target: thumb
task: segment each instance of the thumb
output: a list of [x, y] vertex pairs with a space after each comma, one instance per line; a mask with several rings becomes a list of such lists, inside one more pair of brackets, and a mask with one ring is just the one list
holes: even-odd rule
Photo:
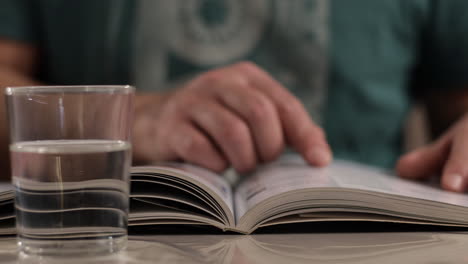
[[422, 179], [440, 173], [448, 156], [450, 148], [449, 136], [444, 136], [433, 143], [410, 152], [402, 156], [398, 161], [396, 167], [397, 174], [403, 178], [414, 179]]
[[451, 144], [450, 151], [448, 158], [443, 169], [443, 172], [441, 182], [442, 187], [445, 189], [458, 192], [463, 192], [467, 189], [468, 185], [468, 138], [465, 129], [459, 129], [457, 134], [455, 133]]

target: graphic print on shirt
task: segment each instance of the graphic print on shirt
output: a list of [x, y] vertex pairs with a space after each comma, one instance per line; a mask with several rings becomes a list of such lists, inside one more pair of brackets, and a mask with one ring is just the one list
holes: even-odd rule
[[306, 107], [316, 120], [319, 116], [318, 110], [324, 99], [327, 59], [328, 22], [327, 24], [328, 0], [204, 0], [176, 0], [166, 1], [142, 0], [139, 7], [137, 26], [137, 42], [135, 52], [135, 83], [137, 87], [148, 90], [158, 90], [169, 89], [201, 72], [241, 60], [251, 60], [269, 72], [279, 81], [305, 102]]

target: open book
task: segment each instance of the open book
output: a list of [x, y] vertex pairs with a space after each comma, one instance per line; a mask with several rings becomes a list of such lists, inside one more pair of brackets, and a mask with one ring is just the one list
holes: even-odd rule
[[[424, 184], [401, 179], [383, 170], [345, 161], [336, 161], [327, 168], [314, 168], [307, 165], [300, 157], [291, 155], [284, 157], [278, 161], [264, 166], [242, 180], [237, 186], [233, 187], [222, 177], [204, 169], [183, 163], [173, 163], [157, 166], [133, 167], [131, 173], [131, 189], [129, 226], [178, 225], [209, 225], [225, 230], [248, 234], [261, 227], [302, 222], [331, 221], [370, 221], [468, 227], [468, 195], [443, 191], [436, 185]], [[0, 194], [0, 234], [13, 233], [13, 191], [4, 189]]]

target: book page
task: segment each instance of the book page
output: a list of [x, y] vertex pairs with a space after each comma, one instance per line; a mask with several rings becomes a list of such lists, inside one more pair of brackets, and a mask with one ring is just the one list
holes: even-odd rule
[[461, 206], [468, 207], [468, 195], [446, 191], [441, 188], [438, 182], [420, 182], [403, 179], [397, 176], [391, 171], [345, 161], [336, 161], [330, 168], [330, 177], [339, 187], [348, 188], [384, 193], [432, 201]]
[[261, 167], [251, 175], [247, 176], [245, 180], [238, 186], [235, 192], [236, 218], [238, 220], [247, 211], [262, 201], [269, 198], [280, 194], [286, 192], [304, 188], [339, 187], [329, 175], [328, 170], [321, 168], [315, 168], [308, 166], [300, 156], [294, 155], [285, 155], [279, 160], [268, 165]]
[[265, 166], [261, 168], [239, 185], [235, 193], [237, 218], [238, 220], [247, 211], [266, 199], [279, 195], [285, 192], [310, 188], [347, 188], [402, 196], [468, 207], [468, 196], [461, 194], [445, 191], [438, 186], [431, 185], [402, 179], [388, 171], [368, 166], [346, 161], [335, 161], [329, 166], [325, 168], [315, 168], [307, 165], [303, 159], [297, 155], [287, 155], [278, 161]]

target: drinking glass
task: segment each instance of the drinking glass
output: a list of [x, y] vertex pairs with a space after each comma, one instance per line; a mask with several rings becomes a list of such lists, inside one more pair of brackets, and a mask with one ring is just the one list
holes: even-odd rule
[[6, 98], [10, 130], [10, 150], [12, 170], [12, 181], [15, 191], [16, 224], [19, 250], [23, 253], [45, 255], [96, 254], [116, 252], [125, 247], [127, 239], [127, 224], [129, 205], [129, 170], [131, 159], [131, 147], [130, 143], [134, 88], [130, 86], [43, 86], [41, 87], [10, 87], [6, 89]]

